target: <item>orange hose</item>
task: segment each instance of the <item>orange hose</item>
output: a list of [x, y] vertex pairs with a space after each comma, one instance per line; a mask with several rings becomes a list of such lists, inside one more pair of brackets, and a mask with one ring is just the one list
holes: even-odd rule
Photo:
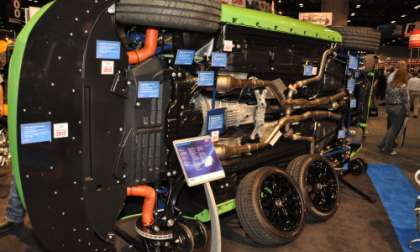
[[134, 65], [143, 62], [155, 54], [157, 50], [158, 42], [159, 31], [156, 29], [148, 28], [146, 31], [145, 43], [143, 48], [136, 50], [130, 51], [127, 53], [129, 62], [129, 64]]
[[8, 116], [8, 105], [7, 104], [3, 104], [2, 115], [3, 116]]
[[144, 227], [150, 227], [154, 222], [154, 211], [156, 203], [156, 191], [151, 187], [144, 185], [139, 185], [141, 186], [129, 187], [127, 189], [127, 196], [142, 197], [144, 198], [144, 201], [142, 211], [142, 223]]
[[4, 105], [5, 105], [4, 102], [4, 90], [2, 85], [0, 85], [0, 116], [4, 116], [8, 114], [6, 113]]

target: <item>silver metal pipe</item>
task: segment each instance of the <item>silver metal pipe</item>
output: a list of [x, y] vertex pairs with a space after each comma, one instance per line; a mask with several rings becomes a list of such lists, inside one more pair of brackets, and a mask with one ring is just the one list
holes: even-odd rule
[[[278, 123], [270, 135], [266, 140], [265, 143], [272, 145], [274, 145], [272, 141], [276, 139], [279, 133], [281, 135], [283, 134], [279, 131], [283, 128], [288, 124], [298, 122], [304, 121], [310, 119], [324, 119], [328, 118], [336, 120], [340, 120], [342, 119], [341, 115], [328, 111], [309, 111], [311, 112], [307, 112], [302, 115], [288, 116], [281, 119], [280, 119]], [[287, 128], [285, 132], [288, 132]]]
[[[294, 84], [289, 86], [289, 90], [287, 98], [290, 102], [293, 98], [294, 94], [298, 92], [298, 88], [299, 89], [312, 83], [316, 82], [321, 81], [324, 75], [327, 63], [329, 57], [334, 53], [335, 49], [334, 47], [327, 49], [323, 54], [319, 71], [318, 75], [314, 77], [304, 80], [299, 81]], [[293, 108], [289, 106], [286, 110], [286, 116], [290, 116], [293, 112]], [[286, 131], [288, 131], [290, 127], [289, 123], [287, 126], [286, 124]]]
[[[326, 111], [314, 111], [308, 112], [302, 115], [291, 116], [283, 118], [280, 121], [274, 128], [274, 129], [267, 139], [260, 143], [241, 144], [234, 139], [231, 143], [221, 144], [216, 144], [215, 148], [219, 158], [223, 160], [233, 156], [241, 155], [254, 152], [268, 147], [271, 145], [272, 141], [280, 131], [287, 123], [291, 123], [304, 121], [310, 119], [323, 119], [328, 118], [336, 120], [341, 120], [341, 115], [332, 112]], [[314, 143], [315, 140], [309, 137], [299, 136], [301, 135], [293, 134], [290, 130], [290, 134], [286, 134], [286, 137], [293, 140], [304, 140], [309, 142]]]

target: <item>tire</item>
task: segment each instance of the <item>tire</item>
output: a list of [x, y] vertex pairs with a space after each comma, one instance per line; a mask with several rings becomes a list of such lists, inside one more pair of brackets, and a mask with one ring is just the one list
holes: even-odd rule
[[[302, 195], [295, 182], [288, 174], [277, 168], [273, 167], [263, 167], [247, 175], [241, 182], [238, 188], [236, 196], [237, 212], [241, 225], [250, 238], [257, 243], [266, 246], [276, 246], [283, 245], [290, 242], [296, 238], [302, 230], [304, 223], [304, 204]], [[288, 195], [280, 193], [266, 184], [271, 180], [281, 183], [282, 187], [277, 186], [278, 189], [288, 189]], [[271, 203], [272, 209], [277, 210], [276, 214], [270, 217], [278, 223], [273, 223], [268, 215], [270, 209], [262, 206]], [[279, 215], [290, 219], [284, 219], [284, 221], [280, 221]], [[272, 200], [272, 197], [277, 197], [276, 201]], [[262, 191], [263, 185], [265, 189]], [[284, 215], [285, 211], [288, 214]]]
[[[289, 163], [287, 170], [290, 175], [297, 183], [303, 195], [306, 212], [306, 222], [310, 223], [314, 223], [326, 221], [334, 215], [338, 208], [340, 200], [339, 199], [339, 183], [337, 174], [335, 170], [325, 158], [319, 155], [303, 155], [295, 159]], [[322, 168], [326, 169], [323, 177], [316, 177], [316, 179], [322, 179], [321, 181], [317, 181], [317, 187], [321, 187], [319, 190], [310, 190], [315, 186], [309, 180], [313, 180], [317, 172], [323, 172]], [[323, 204], [314, 202], [315, 198], [321, 194], [328, 201]], [[325, 187], [328, 183], [329, 187]], [[328, 192], [329, 196], [325, 196]], [[322, 167], [318, 166], [322, 164]], [[322, 187], [327, 189], [326, 191]]]
[[343, 46], [348, 49], [361, 50], [363, 51], [376, 52], [379, 48], [381, 40], [381, 33], [376, 30], [372, 28], [366, 27], [352, 27], [336, 26], [330, 28], [341, 33], [343, 37]]
[[208, 234], [206, 226], [202, 223], [198, 221], [192, 220], [183, 220], [183, 224], [188, 227], [191, 231], [193, 235], [194, 241], [194, 248], [200, 250], [198, 249], [203, 249], [205, 248], [208, 241]]
[[351, 160], [349, 164], [350, 172], [351, 174], [355, 176], [359, 176], [363, 174], [367, 173], [368, 168], [368, 164], [362, 159], [358, 158], [357, 159]]
[[190, 228], [186, 225], [182, 223], [178, 223], [177, 225], [178, 225], [175, 230], [176, 235], [176, 239], [180, 241], [177, 245], [175, 251], [180, 252], [193, 252], [195, 247], [195, 241], [194, 236]]
[[129, 25], [139, 25], [149, 27], [156, 27], [200, 32], [213, 33], [219, 29], [221, 6], [220, 0], [208, 0], [204, 1], [198, 0], [120, 0], [116, 8], [116, 18], [119, 23]]

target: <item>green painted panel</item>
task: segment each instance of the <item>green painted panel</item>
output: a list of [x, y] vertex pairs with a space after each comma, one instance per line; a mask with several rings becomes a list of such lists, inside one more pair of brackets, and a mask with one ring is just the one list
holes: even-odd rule
[[17, 38], [14, 50], [10, 61], [8, 85], [8, 98], [9, 114], [8, 119], [9, 141], [12, 158], [12, 164], [13, 172], [18, 193], [22, 202], [26, 207], [24, 198], [20, 172], [19, 169], [18, 143], [17, 128], [17, 117], [18, 101], [20, 81], [21, 71], [21, 65], [22, 65], [28, 39], [33, 29], [40, 19], [54, 2], [51, 2], [39, 10], [35, 16], [31, 18], [29, 22], [24, 27]]
[[[232, 199], [217, 205], [218, 213], [220, 215], [227, 213], [236, 209], [236, 203], [235, 199]], [[208, 209], [206, 209], [201, 212], [195, 215], [194, 217], [190, 218], [204, 223], [210, 221], [210, 213]]]
[[361, 152], [363, 150], [363, 146], [361, 145], [357, 150], [353, 150], [350, 157], [350, 160], [352, 160], [356, 158], [357, 158], [357, 157]]
[[290, 34], [335, 42], [342, 43], [343, 39], [341, 34], [326, 27], [305, 22], [290, 17], [275, 15], [259, 11], [224, 4], [222, 7], [222, 13], [221, 22], [238, 26], [242, 26], [246, 27]]

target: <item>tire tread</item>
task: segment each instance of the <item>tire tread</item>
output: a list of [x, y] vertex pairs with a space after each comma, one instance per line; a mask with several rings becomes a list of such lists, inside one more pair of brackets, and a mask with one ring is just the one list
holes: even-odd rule
[[[262, 221], [263, 217], [258, 211], [259, 207], [256, 201], [252, 199], [256, 197], [255, 193], [258, 186], [255, 182], [265, 174], [271, 171], [279, 171], [279, 169], [271, 167], [264, 167], [249, 174], [242, 180], [238, 188], [236, 196], [237, 202], [237, 214], [241, 224], [245, 231], [251, 239], [260, 244], [268, 246], [274, 246], [283, 245], [290, 242], [293, 239], [299, 234], [302, 228], [303, 222], [294, 236], [288, 237], [279, 237], [269, 232]], [[285, 172], [284, 175], [288, 176]]]
[[118, 22], [130, 25], [140, 25], [150, 27], [156, 27], [172, 29], [177, 29], [190, 31], [207, 32], [211, 33], [217, 31], [219, 27], [221, 7], [220, 1], [214, 0], [207, 1], [189, 0], [180, 0], [182, 1], [170, 0], [166, 1], [160, 0], [121, 0], [117, 5], [116, 16]]
[[343, 43], [344, 47], [351, 49], [363, 50], [370, 51], [377, 51], [379, 48], [381, 40], [381, 33], [376, 30], [372, 28], [366, 27], [354, 27], [336, 26], [331, 28], [341, 33], [343, 37]]

